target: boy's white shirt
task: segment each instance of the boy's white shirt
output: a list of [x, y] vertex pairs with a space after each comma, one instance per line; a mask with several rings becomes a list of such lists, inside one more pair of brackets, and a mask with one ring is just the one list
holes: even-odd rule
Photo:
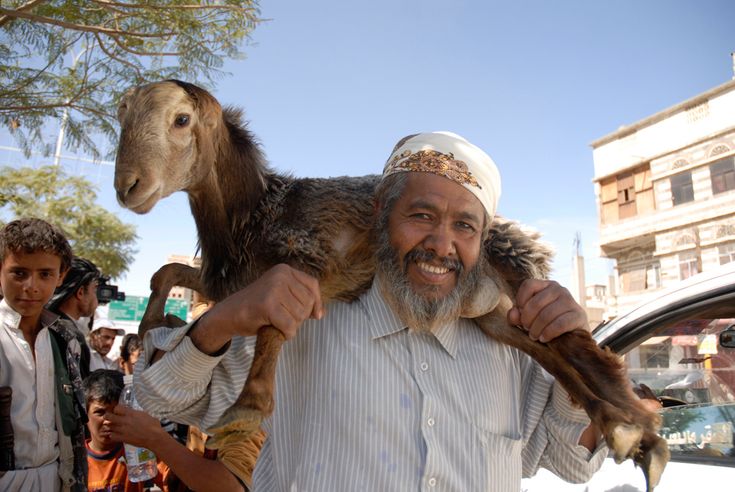
[[[49, 331], [46, 322], [36, 338], [35, 347], [36, 356], [35, 361], [30, 347], [19, 327], [21, 317], [3, 299], [0, 303], [0, 386], [11, 386], [13, 390], [11, 411], [14, 436], [14, 449], [16, 470], [7, 473], [0, 481], [0, 489], [22, 477], [11, 477], [17, 474], [38, 473], [37, 479], [45, 483], [44, 477], [54, 478], [56, 482], [50, 490], [56, 489], [59, 475], [50, 472], [46, 465], [55, 465], [59, 456], [58, 437], [55, 421], [55, 388], [53, 356]], [[44, 486], [31, 477], [26, 477], [39, 485]], [[20, 468], [37, 468], [37, 472]]]

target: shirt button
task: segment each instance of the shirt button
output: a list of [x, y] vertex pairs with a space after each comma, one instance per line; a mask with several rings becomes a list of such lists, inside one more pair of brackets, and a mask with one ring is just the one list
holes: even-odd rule
[[420, 369], [423, 371], [427, 371], [429, 367], [428, 363], [424, 362], [423, 361], [420, 365]]
[[428, 418], [427, 423], [427, 425], [431, 427], [432, 426], [436, 423], [435, 422], [433, 418]]
[[436, 478], [432, 477], [428, 480], [428, 484], [430, 487], [434, 487], [435, 486], [437, 482]]

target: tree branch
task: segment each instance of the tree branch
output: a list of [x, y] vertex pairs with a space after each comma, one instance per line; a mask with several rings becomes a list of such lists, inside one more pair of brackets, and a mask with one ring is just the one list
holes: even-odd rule
[[110, 58], [130, 67], [136, 72], [138, 78], [143, 78], [139, 68], [134, 64], [117, 56], [107, 49], [98, 33], [94, 33], [101, 50]]
[[147, 10], [151, 9], [160, 10], [174, 10], [178, 9], [187, 10], [231, 10], [243, 12], [257, 12], [257, 9], [250, 7], [242, 7], [234, 5], [179, 5], [169, 5], [163, 6], [144, 4], [132, 4], [115, 2], [103, 0], [92, 0], [91, 2], [105, 6], [110, 6], [119, 7], [125, 9], [142, 9]]
[[[31, 9], [40, 3], [47, 1], [48, 0], [32, 0], [21, 6], [15, 9], [16, 12], [20, 11], [21, 12]], [[15, 18], [8, 15], [2, 15], [0, 18], [0, 27], [2, 27], [9, 22]]]
[[102, 110], [101, 110], [83, 105], [77, 104], [70, 104], [69, 107], [78, 111], [83, 112], [88, 112], [104, 118], [114, 118], [115, 116]]
[[66, 103], [53, 103], [49, 104], [36, 104], [28, 105], [12, 106], [8, 106], [0, 107], [0, 114], [4, 112], [23, 111], [30, 111], [40, 109], [55, 109], [67, 107], [70, 107], [70, 104]]
[[0, 108], [0, 114], [5, 112], [34, 110], [43, 109], [56, 109], [65, 108], [77, 110], [83, 113], [86, 112], [94, 114], [94, 115], [106, 118], [114, 118], [114, 116], [102, 110], [79, 104], [75, 104], [70, 102], [66, 103], [39, 105], [41, 104], [36, 104], [28, 106], [11, 106]]
[[67, 48], [76, 43], [82, 35], [80, 35], [64, 44], [64, 49], [58, 50], [56, 56], [48, 62], [46, 66], [39, 70], [37, 70], [34, 76], [29, 78], [17, 86], [13, 87], [8, 91], [0, 91], [0, 98], [10, 94], [16, 93], [29, 85], [33, 84], [49, 67], [53, 65], [58, 58], [63, 55]]
[[180, 52], [144, 52], [132, 49], [126, 46], [118, 39], [117, 35], [110, 34], [109, 36], [116, 43], [118, 47], [127, 52], [139, 56], [180, 56], [184, 53]]
[[164, 38], [170, 36], [175, 36], [177, 32], [151, 33], [122, 31], [95, 26], [89, 26], [70, 23], [51, 18], [7, 9], [0, 7], [0, 14], [4, 14], [11, 17], [20, 18], [36, 22], [54, 25], [72, 30], [85, 32], [106, 34], [112, 36], [127, 36], [149, 38]]

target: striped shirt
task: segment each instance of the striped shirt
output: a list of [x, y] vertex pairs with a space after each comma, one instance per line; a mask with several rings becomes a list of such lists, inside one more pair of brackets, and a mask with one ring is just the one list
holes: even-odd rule
[[[532, 476], [542, 465], [568, 481], [585, 482], [601, 465], [608, 451], [602, 443], [593, 455], [576, 443], [590, 421], [583, 412], [572, 407], [564, 390], [525, 354], [487, 338], [471, 320], [460, 319], [428, 334], [407, 330], [374, 287], [354, 303], [331, 303], [323, 321], [307, 320], [295, 338], [285, 344], [277, 366], [276, 407], [273, 416], [263, 423], [267, 437], [254, 474], [254, 490], [274, 491], [417, 490], [519, 492], [522, 476]], [[152, 354], [155, 347], [169, 352], [157, 363], [147, 368], [141, 363], [136, 368], [136, 394], [144, 408], [153, 414], [208, 428], [237, 397], [252, 359], [254, 338], [236, 337], [226, 354], [214, 358], [199, 352], [185, 335], [189, 327], [150, 331], [145, 340], [145, 354]]]

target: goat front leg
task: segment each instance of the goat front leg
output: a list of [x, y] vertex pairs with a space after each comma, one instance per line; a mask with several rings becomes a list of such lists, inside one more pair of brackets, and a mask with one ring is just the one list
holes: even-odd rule
[[171, 314], [165, 314], [165, 302], [172, 287], [179, 286], [202, 292], [202, 288], [199, 269], [180, 263], [170, 263], [163, 266], [152, 276], [150, 284], [151, 290], [147, 306], [139, 326], [138, 333], [142, 338], [149, 329], [162, 326], [171, 327], [183, 326], [186, 322]]
[[271, 326], [266, 326], [259, 330], [256, 342], [255, 352], [251, 368], [244, 386], [236, 402], [226, 411], [209, 431], [213, 436], [207, 441], [206, 446], [212, 449], [218, 449], [230, 442], [236, 442], [247, 438], [259, 429], [262, 421], [272, 413], [274, 408], [274, 398], [276, 367], [281, 348], [285, 340], [283, 333]]

